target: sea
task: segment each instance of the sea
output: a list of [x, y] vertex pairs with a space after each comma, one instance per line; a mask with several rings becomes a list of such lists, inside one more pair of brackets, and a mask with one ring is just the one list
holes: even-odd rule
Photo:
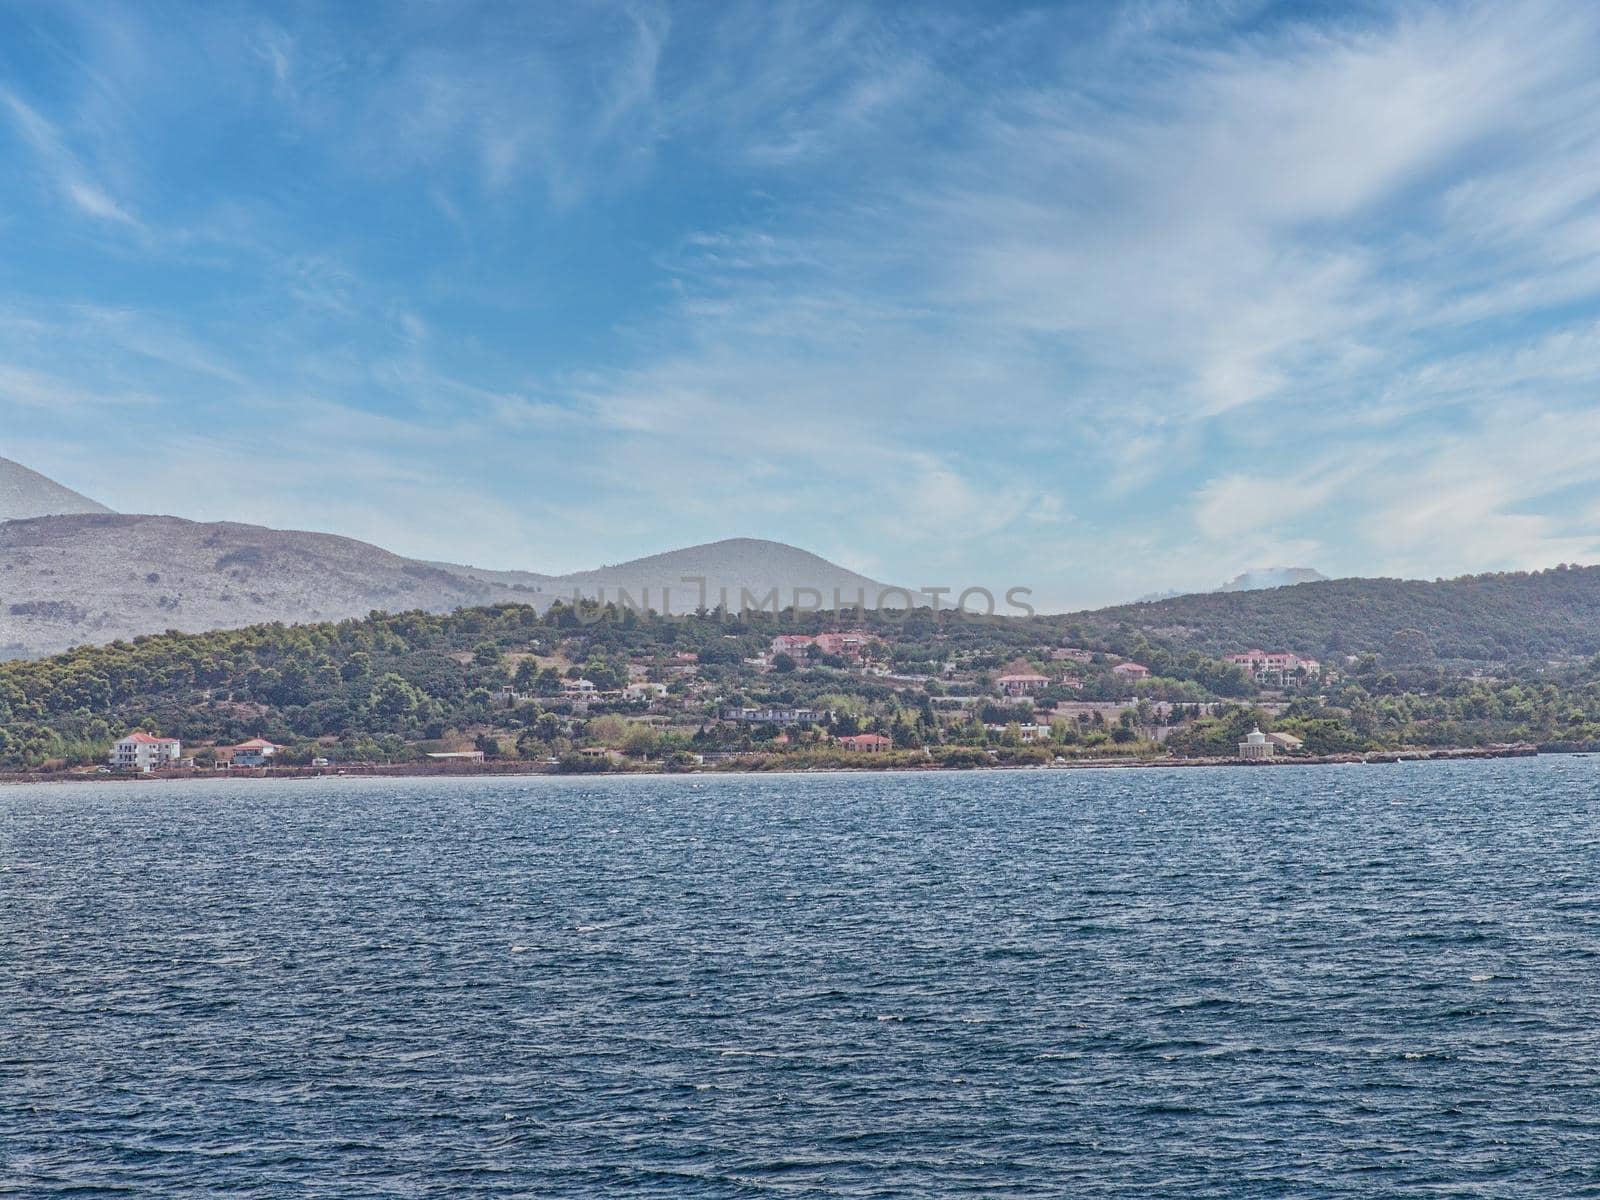
[[666, 777], [253, 780], [0, 787], [0, 1194], [30, 1197], [1574, 1197], [1600, 1194], [1600, 758], [1550, 756], [1499, 761], [1270, 768], [1067, 770]]

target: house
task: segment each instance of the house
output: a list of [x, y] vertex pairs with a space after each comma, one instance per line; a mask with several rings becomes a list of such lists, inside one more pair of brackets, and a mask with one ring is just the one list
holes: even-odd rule
[[597, 689], [593, 682], [584, 678], [566, 679], [561, 682], [561, 688], [564, 693], [570, 695], [592, 695]]
[[1012, 697], [1037, 694], [1047, 688], [1051, 682], [1046, 676], [1034, 673], [1013, 673], [1000, 676], [997, 681], [998, 690], [1002, 695]]
[[1276, 748], [1290, 753], [1298, 751], [1304, 746], [1303, 739], [1296, 735], [1285, 732], [1274, 732], [1267, 735], [1268, 741], [1272, 743]]
[[612, 765], [617, 765], [623, 762], [624, 757], [619, 751], [605, 747], [585, 747], [578, 751], [580, 757], [590, 760], [604, 761]]
[[447, 764], [468, 764], [484, 762], [485, 756], [483, 750], [472, 750], [468, 751], [442, 752], [428, 752], [426, 756], [430, 760]]
[[668, 693], [667, 685], [648, 682], [636, 682], [628, 685], [623, 692], [628, 700], [644, 700], [648, 701], [664, 698]]
[[[1025, 744], [1031, 744], [1050, 741], [1052, 731], [1050, 725], [1034, 723], [1021, 723], [1016, 726], [1019, 732], [1021, 741]], [[998, 736], [1003, 736], [1011, 726], [1002, 724], [989, 724], [984, 727], [990, 732]]]
[[1247, 761], [1263, 761], [1273, 758], [1275, 744], [1255, 726], [1244, 740], [1238, 744], [1238, 758]]
[[834, 742], [842, 749], [852, 752], [879, 753], [892, 749], [892, 739], [881, 734], [869, 733], [858, 735], [837, 737]]
[[786, 654], [797, 660], [805, 660], [810, 649], [815, 643], [815, 639], [805, 635], [786, 634], [777, 636], [771, 640], [770, 647], [772, 655]]
[[821, 653], [844, 658], [858, 662], [864, 657], [870, 645], [877, 640], [871, 635], [857, 631], [847, 632], [826, 632], [816, 636], [813, 643]]
[[1149, 677], [1151, 673], [1149, 668], [1135, 662], [1122, 662], [1112, 668], [1112, 673], [1120, 678], [1129, 681], [1141, 680]]
[[722, 720], [740, 723], [789, 725], [814, 723], [820, 721], [824, 715], [819, 710], [797, 707], [776, 707], [763, 709], [730, 707], [720, 709], [720, 716]]
[[254, 738], [236, 745], [216, 748], [215, 755], [217, 769], [263, 767], [283, 749], [266, 739]]
[[1259, 649], [1252, 649], [1246, 652], [1227, 655], [1227, 662], [1242, 666], [1256, 683], [1282, 685], [1298, 678], [1315, 678], [1320, 676], [1321, 666], [1318, 660], [1297, 655], [1291, 652], [1265, 652]]
[[116, 770], [128, 770], [146, 773], [159, 769], [177, 766], [182, 756], [180, 739], [158, 737], [141, 730], [129, 734], [116, 743], [109, 758], [109, 765]]

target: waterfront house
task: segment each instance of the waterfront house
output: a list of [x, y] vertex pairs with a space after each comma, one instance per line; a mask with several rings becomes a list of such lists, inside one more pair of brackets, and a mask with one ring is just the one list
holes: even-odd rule
[[471, 750], [467, 751], [437, 752], [428, 752], [426, 757], [430, 760], [444, 764], [480, 764], [484, 762], [486, 756], [482, 750]]
[[251, 768], [264, 766], [281, 751], [281, 747], [265, 739], [254, 738], [232, 746], [217, 747], [215, 753], [216, 765], [218, 769], [237, 768]]
[[116, 742], [109, 759], [110, 766], [117, 770], [128, 770], [146, 773], [159, 769], [177, 766], [182, 756], [180, 739], [158, 737], [141, 730], [133, 732]]
[[[1020, 723], [1015, 726], [1019, 734], [1020, 741], [1025, 744], [1032, 744], [1050, 741], [1052, 730], [1048, 724], [1030, 723]], [[986, 730], [997, 736], [1004, 736], [1012, 726], [991, 723], [985, 726]]]
[[858, 735], [837, 737], [834, 743], [846, 751], [855, 752], [876, 753], [888, 751], [892, 748], [892, 740], [885, 735], [874, 733], [867, 733]]

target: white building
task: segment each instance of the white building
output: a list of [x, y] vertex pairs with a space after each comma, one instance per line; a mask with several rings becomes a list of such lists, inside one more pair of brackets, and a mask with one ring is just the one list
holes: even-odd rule
[[1257, 684], [1269, 684], [1284, 686], [1298, 678], [1313, 679], [1320, 677], [1321, 665], [1318, 660], [1297, 655], [1291, 652], [1265, 652], [1259, 649], [1253, 649], [1246, 652], [1227, 655], [1227, 661], [1242, 666]]
[[1248, 761], [1258, 761], [1272, 759], [1276, 745], [1256, 726], [1239, 745], [1239, 758]]
[[996, 682], [1000, 694], [1009, 697], [1015, 697], [1038, 694], [1048, 688], [1050, 681], [1045, 675], [1019, 672], [1000, 676]]
[[129, 770], [147, 773], [156, 769], [175, 766], [181, 757], [181, 744], [179, 739], [157, 737], [142, 731], [135, 731], [117, 742], [108, 760], [112, 768], [118, 770]]
[[279, 752], [281, 747], [263, 738], [253, 738], [237, 745], [226, 747], [218, 747], [216, 753], [216, 764], [219, 769], [230, 767], [251, 768], [266, 766]]
[[[1019, 734], [1019, 740], [1025, 744], [1043, 743], [1049, 741], [1053, 732], [1050, 725], [1035, 723], [1018, 723], [1016, 727]], [[991, 733], [1003, 737], [1011, 726], [1003, 724], [988, 724], [984, 727]]]

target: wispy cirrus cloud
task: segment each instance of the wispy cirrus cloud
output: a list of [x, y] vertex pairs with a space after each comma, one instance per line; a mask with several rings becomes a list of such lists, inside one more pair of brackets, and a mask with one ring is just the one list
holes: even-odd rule
[[[51, 35], [74, 53], [9, 71], [0, 118], [73, 221], [137, 234], [109, 274], [74, 261], [68, 228], [14, 186], [0, 233], [23, 266], [10, 278], [0, 342], [15, 387], [0, 394], [0, 426], [32, 440], [97, 437], [48, 414], [51, 388], [76, 412], [144, 396], [184, 427], [205, 467], [206, 511], [342, 528], [431, 556], [558, 570], [734, 533], [780, 536], [900, 578], [932, 573], [1031, 583], [1056, 607], [1180, 585], [1209, 586], [1263, 559], [1294, 555], [1331, 572], [1468, 570], [1600, 554], [1587, 529], [1600, 309], [1599, 12], [1574, 0], [1407, 0], [1336, 13], [1258, 4], [1139, 3], [1030, 11], [787, 2], [701, 7], [645, 3], [463, 15], [411, 4], [374, 10], [213, 10], [161, 35], [138, 10], [61, 9]], [[180, 501], [155, 468], [118, 484]], [[430, 510], [428, 488], [463, 499]]]
[[32, 152], [39, 167], [58, 196], [73, 209], [85, 216], [135, 229], [140, 227], [141, 222], [92, 178], [76, 154], [67, 145], [60, 132], [51, 122], [9, 90], [0, 86], [0, 110], [8, 115], [14, 133]]

